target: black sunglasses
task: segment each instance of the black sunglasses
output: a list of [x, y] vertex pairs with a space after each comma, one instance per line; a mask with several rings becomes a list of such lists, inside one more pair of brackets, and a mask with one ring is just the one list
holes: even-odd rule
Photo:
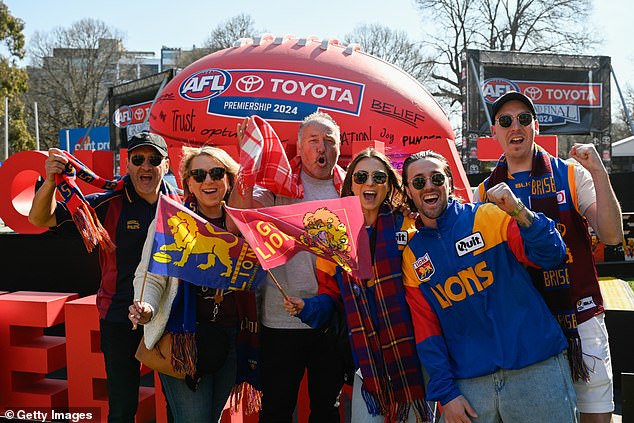
[[[140, 155], [135, 155], [131, 156], [130, 161], [131, 161], [133, 165], [137, 166], [137, 167], [142, 165], [145, 161], [146, 160], [146, 156], [142, 155], [138, 154]], [[163, 157], [159, 155], [150, 155], [147, 157], [151, 165], [155, 167], [159, 166], [162, 162], [163, 161]]]
[[208, 170], [202, 169], [194, 169], [190, 170], [190, 175], [196, 182], [201, 183], [205, 181], [207, 174], [209, 175], [212, 181], [216, 181], [220, 180], [224, 177], [226, 172], [225, 168], [221, 167], [214, 167]]
[[[372, 180], [374, 184], [381, 185], [386, 183], [388, 176], [386, 172], [379, 170], [372, 172]], [[362, 170], [353, 173], [353, 181], [358, 184], [362, 184], [366, 183], [369, 177], [369, 172]]]
[[528, 112], [523, 112], [515, 116], [508, 114], [500, 115], [497, 120], [501, 127], [506, 128], [511, 126], [514, 118], [517, 118], [519, 123], [523, 126], [527, 126], [531, 124], [533, 120], [533, 115]]
[[426, 184], [427, 179], [429, 179], [433, 185], [437, 186], [441, 186], [445, 183], [446, 179], [445, 175], [441, 173], [435, 173], [428, 178], [421, 176], [417, 176], [412, 179], [411, 184], [413, 188], [419, 190], [423, 189]]

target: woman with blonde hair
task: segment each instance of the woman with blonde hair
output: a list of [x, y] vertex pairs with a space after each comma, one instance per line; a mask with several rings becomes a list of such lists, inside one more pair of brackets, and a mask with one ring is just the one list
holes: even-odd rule
[[[146, 347], [152, 349], [166, 330], [174, 336], [172, 352], [178, 362], [190, 366], [184, 380], [164, 374], [159, 374], [170, 410], [176, 422], [210, 422], [219, 420], [228, 398], [233, 393], [240, 395], [244, 388], [250, 389], [248, 397], [253, 400], [252, 410], [258, 408], [259, 396], [256, 390], [259, 386], [257, 363], [257, 323], [255, 294], [251, 292], [216, 289], [198, 286], [173, 278], [147, 272], [156, 222], [149, 229], [141, 260], [134, 278], [135, 299], [144, 291], [142, 301], [136, 300], [130, 307], [130, 320], [135, 324], [143, 324]], [[226, 228], [226, 216], [223, 206], [233, 187], [239, 166], [228, 153], [218, 147], [205, 146], [201, 148], [183, 147], [181, 174], [185, 198], [184, 205], [218, 228]], [[195, 341], [195, 348], [187, 347]]]

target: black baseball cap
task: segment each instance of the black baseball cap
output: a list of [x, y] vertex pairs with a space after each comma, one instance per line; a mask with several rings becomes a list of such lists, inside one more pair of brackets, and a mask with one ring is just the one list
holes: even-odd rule
[[128, 153], [139, 147], [145, 146], [149, 146], [154, 148], [164, 157], [168, 156], [167, 146], [165, 141], [163, 137], [159, 135], [151, 133], [147, 131], [143, 131], [133, 136], [128, 142]]
[[531, 99], [523, 94], [519, 92], [515, 91], [509, 91], [502, 96], [497, 99], [493, 104], [492, 109], [492, 118], [495, 118], [497, 114], [504, 104], [509, 101], [516, 100], [521, 102], [525, 104], [530, 110], [534, 117], [536, 113], [534, 105]]

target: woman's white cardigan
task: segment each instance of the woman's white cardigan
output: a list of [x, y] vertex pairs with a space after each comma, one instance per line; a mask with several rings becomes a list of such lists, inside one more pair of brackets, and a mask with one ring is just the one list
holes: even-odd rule
[[146, 347], [152, 349], [161, 337], [165, 329], [170, 313], [172, 304], [177, 292], [179, 282], [177, 278], [154, 274], [147, 271], [150, 260], [153, 241], [156, 228], [156, 219], [154, 219], [148, 229], [148, 233], [143, 247], [141, 260], [135, 272], [134, 283], [134, 298], [139, 300], [144, 281], [145, 279], [145, 286], [142, 301], [150, 306], [152, 310], [152, 317], [150, 321], [144, 325], [144, 336]]

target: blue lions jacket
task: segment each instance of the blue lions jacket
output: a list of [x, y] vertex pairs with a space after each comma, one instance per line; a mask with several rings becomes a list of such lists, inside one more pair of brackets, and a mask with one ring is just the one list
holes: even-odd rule
[[547, 268], [559, 264], [565, 256], [565, 245], [552, 220], [537, 212], [531, 227], [523, 228], [494, 204], [461, 204], [451, 199], [447, 209], [437, 221], [438, 229], [424, 227], [411, 239], [403, 254], [403, 274], [407, 299], [413, 318], [418, 353], [421, 363], [430, 375], [427, 391], [427, 400], [435, 400], [445, 404], [461, 394], [454, 380], [488, 375], [500, 369], [520, 369], [542, 361], [563, 351], [568, 345], [558, 324], [534, 286], [523, 264]]

